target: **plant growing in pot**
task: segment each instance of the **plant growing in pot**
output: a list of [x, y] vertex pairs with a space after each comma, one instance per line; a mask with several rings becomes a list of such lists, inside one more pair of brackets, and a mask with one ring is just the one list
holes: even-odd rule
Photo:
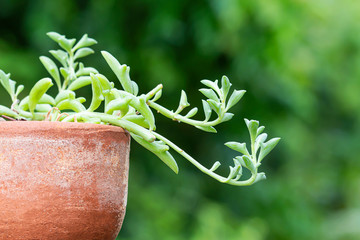
[[[202, 172], [223, 183], [238, 186], [248, 186], [266, 178], [265, 174], [257, 171], [263, 159], [278, 144], [279, 138], [274, 138], [266, 141], [267, 135], [258, 121], [244, 119], [250, 134], [250, 149], [248, 150], [245, 143], [227, 142], [226, 146], [241, 154], [233, 159], [234, 165], [229, 167], [229, 173], [226, 177], [215, 172], [221, 164], [218, 160], [208, 169], [172, 142], [156, 131], [154, 111], [172, 120], [191, 125], [206, 132], [216, 133], [215, 126], [231, 119], [234, 115], [228, 111], [244, 96], [245, 90], [234, 90], [230, 93], [231, 84], [227, 76], [222, 77], [220, 85], [218, 81], [201, 80], [204, 87], [200, 91], [206, 98], [202, 102], [204, 118], [195, 117], [199, 109], [195, 107], [184, 113], [189, 106], [186, 93], [182, 90], [179, 105], [175, 111], [169, 110], [158, 102], [161, 96], [163, 85], [159, 85], [149, 92], [140, 95], [138, 85], [130, 79], [129, 67], [121, 64], [109, 53], [105, 51], [100, 52], [120, 82], [122, 89], [117, 89], [111, 81], [92, 67], [85, 67], [80, 59], [95, 52], [90, 47], [97, 42], [85, 35], [78, 41], [51, 31], [48, 36], [61, 46], [60, 50], [50, 50], [51, 54], [61, 67], [48, 57], [44, 56], [39, 58], [51, 77], [39, 80], [32, 88], [28, 96], [19, 97], [24, 87], [10, 79], [10, 75], [0, 70], [0, 83], [10, 95], [12, 102], [10, 107], [0, 106], [0, 115], [3, 120], [0, 125], [0, 239], [115, 239], [120, 230], [125, 212], [127, 194], [128, 164], [130, 137], [154, 154], [177, 174], [178, 166], [170, 151], [174, 151], [190, 162]], [[92, 89], [92, 98], [88, 107], [83, 104], [87, 99], [81, 97], [77, 97], [75, 91], [90, 84]], [[49, 96], [47, 92], [54, 82], [59, 92], [55, 97]], [[251, 173], [249, 179], [241, 179], [245, 168]]]

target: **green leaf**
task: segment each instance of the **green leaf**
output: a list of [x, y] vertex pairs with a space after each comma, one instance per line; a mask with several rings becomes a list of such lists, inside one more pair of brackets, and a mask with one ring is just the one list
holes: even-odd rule
[[74, 56], [74, 59], [82, 58], [89, 55], [95, 53], [93, 52], [95, 51], [90, 48], [84, 47], [86, 48], [81, 48], [78, 50], [76, 52]]
[[262, 133], [265, 128], [264, 126], [260, 126], [257, 130], [256, 136], [257, 136]]
[[81, 88], [91, 84], [92, 80], [91, 82], [91, 77], [87, 76], [82, 76], [78, 78], [72, 82], [71, 83], [68, 87], [67, 89], [73, 91], [77, 90]]
[[274, 138], [270, 140], [269, 141], [264, 143], [260, 143], [260, 152], [258, 160], [260, 162], [262, 161], [264, 157], [270, 153], [278, 143], [280, 140], [280, 138]]
[[29, 106], [28, 107], [29, 96], [27, 96], [21, 100], [19, 104], [19, 107], [20, 109], [25, 111], [28, 110]]
[[231, 120], [233, 118], [234, 114], [232, 113], [225, 113], [223, 119], [222, 118], [221, 122], [225, 122]]
[[70, 75], [68, 70], [62, 67], [60, 68], [60, 72], [64, 79], [67, 79], [69, 75]]
[[229, 166], [230, 172], [228, 177], [226, 181], [224, 182], [228, 182], [229, 181], [238, 175], [241, 175], [242, 173], [243, 172], [239, 173], [240, 169], [241, 171], [242, 169], [241, 165], [237, 165], [234, 167]]
[[18, 116], [18, 114], [10, 109], [10, 108], [0, 105], [0, 116], [3, 115], [14, 118], [17, 118]]
[[55, 99], [51, 96], [45, 93], [46, 94], [43, 94], [38, 103], [41, 104], [49, 104], [53, 106], [56, 105]]
[[57, 95], [55, 99], [55, 103], [57, 104], [62, 101], [66, 99], [69, 99], [74, 100], [76, 95], [75, 92], [74, 92], [70, 90], [63, 90], [61, 91], [60, 91], [58, 95]]
[[210, 126], [206, 126], [196, 125], [195, 127], [201, 130], [212, 133], [217, 133], [216, 129], [214, 127]]
[[245, 164], [244, 168], [245, 167], [247, 168], [253, 173], [255, 173], [256, 169], [255, 165], [254, 164], [250, 158], [249, 156], [245, 155], [243, 155], [242, 158]]
[[58, 68], [54, 62], [49, 58], [45, 56], [41, 56], [40, 59], [40, 60], [46, 69], [53, 78], [55, 81], [58, 87], [58, 89], [61, 89], [61, 84], [59, 72]]
[[115, 88], [114, 87], [114, 83], [109, 81], [104, 75], [100, 74], [96, 74], [96, 77], [99, 79], [103, 93], [103, 95], [105, 99], [105, 106], [111, 101], [115, 99], [115, 96], [111, 93], [111, 89]]
[[[131, 80], [131, 84], [133, 91], [133, 95], [136, 96], [138, 95], [139, 89], [139, 88], [136, 82], [132, 81]], [[129, 70], [130, 72], [130, 67]]]
[[205, 96], [210, 99], [215, 100], [213, 101], [218, 102], [220, 101], [216, 94], [212, 89], [207, 89], [203, 88], [198, 90]]
[[243, 90], [234, 90], [228, 101], [226, 108], [226, 110], [228, 110], [236, 104], [238, 103], [245, 93], [247, 91]]
[[12, 98], [15, 94], [15, 81], [10, 80], [10, 74], [5, 74], [1, 69], [0, 72], [0, 82]]
[[76, 99], [65, 99], [57, 104], [57, 106], [59, 109], [60, 110], [65, 110], [69, 109], [74, 111], [77, 112], [82, 112], [86, 111], [86, 108], [82, 105], [80, 101]]
[[213, 165], [209, 170], [209, 171], [213, 172], [217, 170], [221, 165], [222, 164], [218, 161], [216, 161]]
[[132, 115], [127, 115], [122, 118], [123, 119], [131, 122], [140, 126], [144, 128], [148, 128], [147, 129], [150, 127], [148, 122], [142, 115], [130, 114]]
[[236, 163], [239, 164], [242, 166], [246, 166], [244, 160], [242, 156], [235, 156], [237, 157], [233, 158], [234, 162], [238, 162]]
[[74, 44], [75, 44], [76, 40], [77, 39], [68, 39], [63, 35], [61, 35], [55, 32], [48, 32], [47, 34], [50, 38], [56, 42], [64, 49], [68, 52], [71, 52], [71, 49]]
[[225, 100], [229, 92], [231, 85], [232, 85], [229, 80], [227, 76], [223, 76], [222, 79], [222, 85], [221, 90], [223, 94], [224, 98], [224, 100]]
[[105, 51], [101, 51], [102, 54], [108, 64], [119, 80], [124, 90], [130, 93], [134, 94], [134, 91], [133, 86], [131, 82], [129, 74], [130, 69], [131, 68], [125, 65], [121, 65], [115, 57], [114, 57], [109, 53]]
[[208, 87], [209, 87], [217, 92], [219, 89], [219, 88], [217, 84], [218, 81], [217, 80], [213, 82], [209, 80], [208, 80], [204, 79], [206, 80], [201, 80], [201, 83]]
[[257, 131], [259, 126], [259, 122], [255, 120], [252, 120], [244, 119], [250, 134], [251, 140], [251, 142], [254, 142], [256, 137]]
[[100, 74], [96, 74], [96, 76], [99, 80], [102, 88], [104, 90], [108, 90], [112, 89], [114, 84], [107, 79], [104, 75]]
[[36, 111], [39, 112], [45, 112], [45, 113], [49, 112], [52, 108], [52, 106], [48, 104], [37, 104], [35, 108]]
[[73, 50], [74, 51], [80, 48], [92, 46], [92, 45], [97, 44], [97, 41], [91, 38], [89, 38], [87, 34], [84, 34], [82, 37], [74, 47]]
[[50, 51], [49, 51], [55, 59], [57, 59], [63, 66], [67, 66], [67, 62], [66, 61], [68, 57], [68, 53], [62, 50], [52, 50]]
[[190, 106], [190, 105], [187, 100], [187, 96], [185, 91], [182, 90], [181, 93], [180, 101], [178, 109], [175, 111], [175, 115], [176, 114], [180, 113], [183, 109], [189, 106]]
[[181, 92], [180, 105], [186, 107], [190, 105], [187, 100], [187, 96], [185, 91], [182, 90]]
[[253, 184], [263, 180], [266, 180], [266, 176], [264, 172], [261, 172], [257, 174], [255, 179], [253, 183]]
[[86, 98], [82, 97], [77, 97], [79, 98], [74, 99], [80, 102], [81, 103], [82, 103], [86, 102]]
[[130, 103], [134, 108], [142, 114], [149, 123], [150, 127], [150, 130], [155, 130], [156, 128], [155, 123], [155, 119], [153, 114], [150, 108], [147, 104], [145, 99], [145, 95], [141, 95], [144, 96], [138, 99], [139, 101], [138, 103], [133, 99]]
[[43, 78], [36, 83], [31, 90], [29, 96], [29, 108], [32, 113], [34, 113], [35, 108], [37, 104], [41, 98], [50, 87], [54, 85], [53, 84], [50, 78]]
[[[37, 104], [50, 104], [51, 106], [55, 106], [56, 104], [54, 98], [49, 95], [45, 93], [45, 95], [44, 93], [40, 99]], [[20, 102], [19, 107], [22, 110], [27, 111], [29, 108], [29, 96], [27, 96]]]
[[89, 123], [100, 124], [101, 123], [101, 119], [99, 118], [89, 118], [83, 121]]
[[74, 74], [78, 77], [81, 76], [89, 76], [92, 72], [92, 74], [96, 74], [100, 73], [94, 68], [90, 67], [84, 67], [83, 63], [79, 63], [79, 67], [78, 71]]
[[58, 34], [60, 33], [52, 32], [48, 32], [47, 35], [53, 40], [58, 43], [59, 43], [59, 39], [63, 38], [65, 36]]
[[245, 155], [251, 156], [250, 155], [246, 147], [246, 143], [232, 142], [228, 142], [224, 144], [226, 145], [224, 146], [226, 146], [232, 149]]
[[198, 108], [196, 107], [194, 108], [192, 108], [185, 116], [185, 118], [190, 118], [194, 116], [198, 112]]
[[151, 101], [155, 102], [156, 101], [161, 98], [162, 94], [162, 89], [160, 89], [155, 95]]
[[204, 100], [202, 100], [203, 107], [205, 115], [205, 122], [207, 122], [210, 118], [212, 111], [210, 107], [209, 103]]
[[16, 96], [18, 96], [24, 89], [24, 85], [19, 85], [17, 88], [15, 95]]
[[16, 95], [15, 94], [15, 88], [16, 82], [10, 79], [9, 78], [9, 82], [11, 93], [12, 91], [12, 96]]
[[220, 103], [210, 99], [207, 100], [207, 101], [209, 104], [212, 110], [213, 109], [219, 116], [221, 112], [221, 105]]
[[169, 152], [163, 146], [159, 147], [159, 143], [155, 142], [149, 143], [151, 142], [146, 141], [140, 137], [134, 134], [130, 133], [133, 139], [145, 148], [156, 155], [159, 158], [169, 167], [177, 174], [179, 170], [178, 167], [178, 166], [175, 160]]
[[115, 99], [109, 102], [109, 104], [105, 107], [105, 111], [107, 114], [111, 114], [116, 110], [120, 110], [121, 114], [121, 116], [124, 116], [129, 110], [129, 104], [132, 99], [128, 97], [124, 97], [126, 98], [121, 98]]
[[255, 144], [255, 153], [256, 153], [260, 146], [260, 144], [265, 142], [267, 138], [267, 134], [265, 133], [264, 133], [260, 134], [260, 135], [256, 137]]
[[99, 107], [104, 99], [104, 97], [102, 93], [102, 89], [101, 86], [100, 81], [97, 76], [93, 75], [95, 74], [90, 74], [91, 79], [92, 83], [92, 100], [90, 105], [87, 111], [93, 112], [94, 111]]

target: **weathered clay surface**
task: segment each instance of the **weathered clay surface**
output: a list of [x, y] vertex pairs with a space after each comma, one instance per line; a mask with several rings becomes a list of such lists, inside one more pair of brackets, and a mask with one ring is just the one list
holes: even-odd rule
[[81, 123], [33, 122], [0, 122], [0, 239], [23, 240], [29, 239], [74, 240], [98, 240], [115, 239], [120, 230], [125, 211], [127, 195], [129, 144], [130, 140], [128, 133], [118, 127], [102, 125]]

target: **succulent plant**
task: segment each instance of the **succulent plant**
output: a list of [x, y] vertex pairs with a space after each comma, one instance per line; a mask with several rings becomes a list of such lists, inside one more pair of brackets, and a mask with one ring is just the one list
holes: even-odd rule
[[[265, 178], [265, 174], [257, 171], [262, 161], [277, 144], [281, 138], [274, 138], [267, 141], [267, 134], [263, 133], [264, 127], [259, 125], [258, 121], [244, 119], [250, 135], [250, 152], [247, 148], [245, 143], [233, 142], [228, 142], [224, 145], [242, 154], [233, 158], [234, 165], [229, 167], [230, 171], [227, 176], [222, 176], [215, 172], [221, 164], [218, 160], [211, 168], [206, 168], [200, 163], [168, 139], [156, 132], [155, 118], [153, 110], [172, 120], [190, 125], [207, 132], [216, 133], [215, 126], [223, 122], [231, 120], [234, 115], [228, 111], [241, 100], [244, 94], [245, 90], [236, 90], [230, 91], [232, 85], [226, 76], [221, 77], [221, 82], [206, 80], [200, 82], [205, 86], [199, 91], [207, 98], [201, 102], [205, 116], [200, 120], [196, 116], [199, 109], [195, 107], [185, 112], [190, 106], [185, 91], [181, 91], [179, 105], [176, 110], [170, 110], [158, 103], [162, 93], [163, 85], [160, 84], [146, 94], [139, 94], [138, 85], [130, 79], [130, 67], [124, 64], [120, 64], [116, 58], [106, 51], [101, 52], [105, 60], [115, 74], [123, 89], [117, 89], [112, 82], [94, 68], [85, 66], [80, 59], [95, 52], [90, 47], [98, 42], [85, 35], [78, 41], [53, 32], [46, 34], [59, 45], [62, 49], [49, 51], [58, 64], [48, 57], [42, 55], [39, 59], [52, 78], [41, 78], [32, 88], [28, 96], [18, 98], [25, 86], [21, 85], [17, 86], [16, 82], [10, 79], [10, 75], [0, 70], [0, 83], [10, 95], [12, 102], [11, 107], [0, 106], [0, 116], [5, 120], [49, 121], [72, 122], [82, 122], [102, 124], [108, 124], [121, 127], [127, 130], [135, 141], [154, 154], [176, 173], [178, 173], [178, 166], [170, 151], [172, 149], [206, 174], [223, 183], [239, 186], [250, 185]], [[92, 98], [88, 108], [82, 104], [87, 100], [83, 97], [77, 97], [75, 91], [90, 84], [92, 88]], [[57, 95], [53, 97], [45, 93], [55, 84], [58, 89]], [[243, 168], [249, 169], [251, 175], [248, 179], [242, 180]], [[104, 110], [100, 112], [95, 112], [101, 106]]]

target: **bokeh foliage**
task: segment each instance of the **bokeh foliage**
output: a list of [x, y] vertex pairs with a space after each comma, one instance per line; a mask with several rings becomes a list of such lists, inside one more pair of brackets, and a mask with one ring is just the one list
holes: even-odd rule
[[[132, 78], [138, 82], [141, 92], [146, 92], [159, 83], [164, 83], [165, 106], [176, 108], [181, 89], [185, 89], [192, 104], [200, 101], [200, 80], [205, 78], [214, 80], [226, 73], [236, 88], [247, 90], [232, 122], [222, 124], [217, 137], [202, 133], [194, 128], [169, 122], [160, 117], [159, 132], [164, 134], [209, 166], [216, 160], [229, 161], [235, 154], [221, 144], [227, 141], [247, 139], [243, 117], [255, 118], [268, 127], [269, 135], [282, 137], [282, 141], [262, 167], [269, 179], [249, 188], [224, 186], [201, 174], [188, 163], [179, 161], [180, 172], [177, 177], [153, 156], [133, 143], [132, 149], [128, 206], [127, 214], [119, 239], [209, 240], [226, 239], [360, 239], [360, 205], [360, 26], [360, 2], [347, 0], [339, 1], [283, 0], [261, 1], [239, 0], [184, 0], [80, 1], [0, 0], [0, 68], [12, 74], [12, 78], [23, 83], [27, 89], [37, 80], [48, 75], [38, 60], [39, 55], [45, 55], [54, 45], [44, 34], [49, 31], [56, 31], [71, 37], [79, 37], [84, 33], [98, 40], [95, 50], [106, 50], [131, 67]], [[93, 65], [110, 78], [114, 77], [99, 52], [86, 61], [88, 66]], [[11, 102], [1, 88], [0, 99], [2, 103]]]

